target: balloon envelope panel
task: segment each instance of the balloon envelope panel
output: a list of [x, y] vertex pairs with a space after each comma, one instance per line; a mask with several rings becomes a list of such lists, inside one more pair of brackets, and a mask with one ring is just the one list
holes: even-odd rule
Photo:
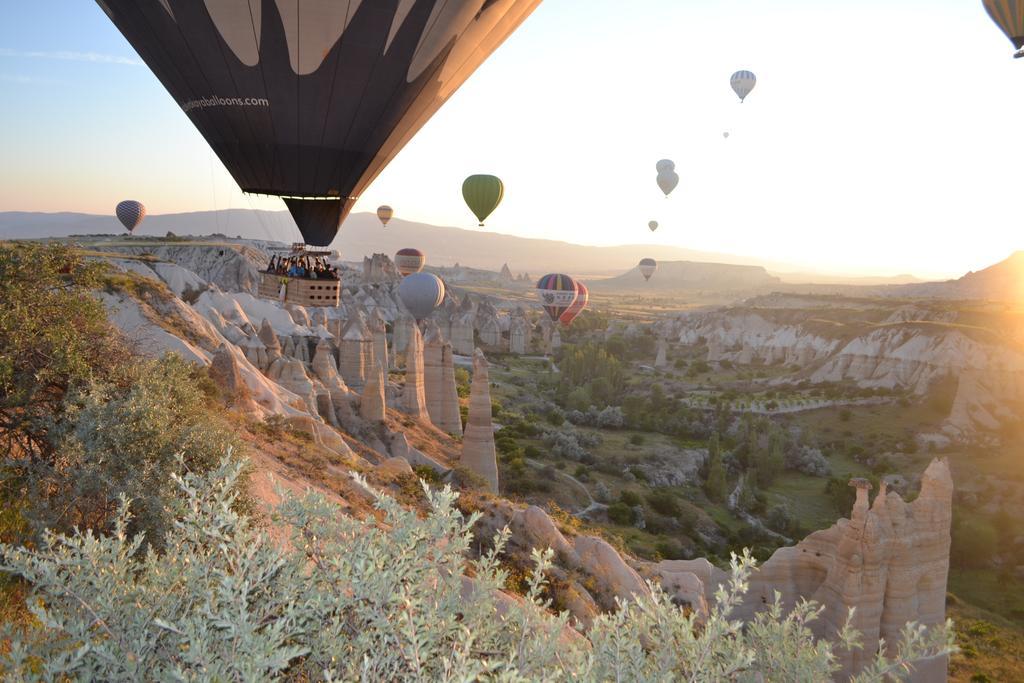
[[[206, 0], [100, 0], [99, 4], [192, 121], [244, 191], [292, 198], [287, 203], [307, 244], [328, 246], [358, 195], [464, 81], [538, 5], [540, 0], [365, 0], [345, 3], [338, 0]], [[328, 196], [336, 200], [310, 209], [303, 205]]]

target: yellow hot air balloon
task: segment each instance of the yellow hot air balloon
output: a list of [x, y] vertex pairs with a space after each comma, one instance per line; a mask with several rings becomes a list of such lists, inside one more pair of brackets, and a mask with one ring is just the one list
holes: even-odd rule
[[393, 210], [391, 206], [385, 205], [381, 205], [377, 210], [377, 215], [379, 220], [385, 228], [389, 221], [393, 216]]
[[1024, 0], [983, 0], [983, 4], [990, 17], [1010, 40], [1017, 50], [1013, 57], [1017, 58], [1024, 57], [1024, 17]]

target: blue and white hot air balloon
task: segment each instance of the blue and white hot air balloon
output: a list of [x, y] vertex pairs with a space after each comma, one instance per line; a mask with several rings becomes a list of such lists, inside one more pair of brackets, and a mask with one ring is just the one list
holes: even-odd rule
[[752, 71], [742, 70], [734, 73], [730, 79], [730, 84], [735, 93], [738, 95], [742, 103], [756, 85], [756, 76]]

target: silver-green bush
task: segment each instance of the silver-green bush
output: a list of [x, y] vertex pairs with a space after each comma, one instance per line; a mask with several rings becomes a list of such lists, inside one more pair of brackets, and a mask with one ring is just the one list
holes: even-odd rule
[[[777, 604], [746, 625], [731, 618], [755, 562], [747, 555], [733, 558], [732, 581], [719, 590], [716, 602], [705, 622], [677, 607], [655, 586], [651, 597], [621, 604], [618, 612], [598, 617], [585, 638], [568, 627], [568, 615], [552, 615], [542, 597], [552, 551], [534, 551], [537, 566], [524, 599], [509, 598], [498, 591], [507, 577], [497, 561], [508, 535], [495, 538], [495, 551], [476, 561], [466, 561], [474, 518], [465, 518], [454, 508], [455, 492], [427, 490], [432, 513], [422, 518], [383, 494], [375, 493], [381, 519], [355, 520], [316, 493], [285, 500], [274, 517], [292, 530], [289, 544], [277, 543], [233, 506], [241, 465], [225, 462], [215, 474], [174, 477], [184, 496], [162, 553], [142, 552], [142, 537], [128, 538], [129, 503], [124, 499], [113, 535], [47, 535], [41, 550], [0, 545], [3, 570], [25, 577], [35, 589], [27, 604], [42, 627], [27, 634], [8, 629], [11, 648], [2, 665], [13, 680], [337, 680], [404, 681], [545, 680], [616, 681], [826, 680], [835, 668], [832, 643], [815, 640], [806, 625], [820, 610], [806, 602], [785, 617]], [[949, 651], [949, 627], [929, 633], [909, 625], [896, 662], [879, 661], [862, 680], [881, 680], [918, 658]], [[846, 631], [843, 646], [852, 646], [856, 635]]]

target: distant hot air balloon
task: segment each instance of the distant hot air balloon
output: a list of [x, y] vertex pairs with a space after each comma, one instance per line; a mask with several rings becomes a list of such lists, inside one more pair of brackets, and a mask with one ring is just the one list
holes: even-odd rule
[[129, 233], [133, 233], [134, 229], [142, 222], [146, 214], [146, 210], [143, 204], [135, 200], [125, 200], [116, 205], [115, 212], [118, 219]]
[[387, 224], [393, 216], [393, 211], [392, 207], [385, 205], [381, 205], [377, 210], [377, 215], [379, 219], [383, 226], [386, 226]]
[[503, 199], [504, 189], [502, 181], [497, 176], [482, 174], [467, 176], [462, 187], [462, 191], [465, 202], [478, 219], [480, 228], [484, 226], [484, 221], [497, 207]]
[[442, 303], [445, 293], [445, 287], [442, 281], [434, 274], [420, 272], [411, 274], [403, 279], [399, 287], [399, 296], [404, 306], [417, 321], [425, 319]]
[[425, 263], [425, 256], [423, 252], [417, 249], [411, 248], [403, 248], [396, 253], [394, 261], [397, 269], [402, 276], [405, 277], [421, 271]]
[[730, 79], [730, 84], [735, 93], [738, 95], [742, 103], [752, 90], [756, 84], [756, 77], [754, 73], [744, 70], [734, 72]]
[[678, 174], [671, 170], [658, 173], [656, 180], [659, 187], [667, 197], [677, 185], [679, 181], [679, 177]]
[[660, 159], [656, 164], [656, 169], [659, 174], [668, 171], [673, 171], [675, 167], [674, 161], [667, 159]]
[[553, 322], [557, 322], [562, 314], [572, 305], [577, 296], [577, 284], [570, 276], [562, 274], [549, 274], [541, 277], [536, 286], [538, 297], [548, 315]]
[[652, 220], [653, 221], [649, 221], [648, 226], [650, 231], [652, 232], [656, 231], [660, 224], [656, 221]]
[[723, 138], [728, 139], [728, 138], [730, 135], [731, 134], [727, 131], [725, 132], [723, 132]]
[[585, 309], [589, 300], [589, 290], [582, 282], [576, 281], [577, 291], [576, 297], [572, 304], [563, 312], [559, 318], [559, 322], [564, 326], [568, 327]]
[[1018, 51], [1014, 53], [1015, 58], [1024, 57], [1024, 21], [1024, 0], [983, 0], [983, 4], [990, 17], [1010, 40]]
[[244, 192], [282, 196], [307, 244], [328, 246], [361, 193], [456, 90], [538, 5], [540, 0], [341, 2], [337, 0], [245, 0], [193, 2], [185, 0], [100, 0], [101, 7], [201, 133]]
[[650, 278], [657, 269], [657, 262], [651, 258], [642, 258], [639, 263], [639, 269], [645, 280], [645, 281], [649, 281]]

